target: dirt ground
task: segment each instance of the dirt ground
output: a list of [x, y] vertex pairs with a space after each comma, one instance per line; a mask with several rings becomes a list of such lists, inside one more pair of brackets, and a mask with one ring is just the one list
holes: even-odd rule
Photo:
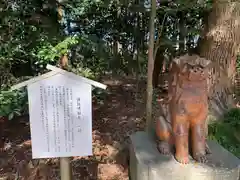
[[[102, 100], [93, 99], [93, 156], [85, 157], [72, 157], [72, 163], [74, 179], [79, 180], [128, 180], [128, 151], [129, 137], [133, 132], [144, 129], [145, 124], [144, 123], [145, 100], [144, 100], [146, 84], [143, 82], [138, 85], [136, 89], [136, 81], [130, 78], [126, 79], [107, 78], [102, 81], [105, 84], [109, 86]], [[31, 145], [29, 125], [29, 120], [28, 116], [23, 116], [23, 117], [7, 122], [7, 128], [5, 129], [5, 133], [8, 139], [5, 152], [0, 152], [0, 180], [10, 180], [14, 179], [33, 180], [55, 180], [60, 179], [59, 174], [59, 159], [53, 159], [31, 160]]]

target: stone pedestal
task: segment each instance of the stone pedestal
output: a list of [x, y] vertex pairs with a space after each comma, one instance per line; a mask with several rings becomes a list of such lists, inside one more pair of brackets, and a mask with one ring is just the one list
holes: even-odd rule
[[204, 164], [198, 163], [191, 158], [190, 159], [190, 163], [186, 165], [181, 164], [176, 161], [173, 156], [165, 156], [160, 154], [157, 149], [156, 144], [152, 138], [144, 132], [137, 132], [131, 136], [130, 157], [130, 172], [131, 180], [239, 180], [240, 160], [214, 141], [208, 141], [208, 144], [213, 154], [208, 155], [208, 163]]

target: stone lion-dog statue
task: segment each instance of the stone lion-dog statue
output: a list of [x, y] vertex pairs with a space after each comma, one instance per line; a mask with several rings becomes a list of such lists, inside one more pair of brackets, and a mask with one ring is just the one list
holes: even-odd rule
[[158, 141], [158, 150], [163, 154], [170, 154], [174, 146], [175, 148], [175, 159], [182, 164], [187, 164], [189, 161], [189, 146], [191, 146], [190, 148], [193, 159], [201, 163], [205, 163], [207, 161], [206, 154], [211, 153], [211, 152], [206, 142], [206, 121], [208, 114], [208, 87], [209, 69], [216, 65], [212, 62], [196, 55], [191, 56], [185, 55], [173, 60], [169, 75], [168, 92], [168, 115], [163, 115], [158, 118], [156, 122], [156, 126], [155, 130]]

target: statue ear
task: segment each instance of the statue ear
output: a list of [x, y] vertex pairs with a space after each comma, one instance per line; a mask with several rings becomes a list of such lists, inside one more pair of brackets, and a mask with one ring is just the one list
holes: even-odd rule
[[177, 58], [173, 59], [173, 60], [171, 64], [171, 70], [175, 72], [176, 73], [180, 71], [181, 69], [181, 63], [180, 59]]
[[174, 61], [178, 67], [180, 67], [184, 64], [189, 61], [189, 57], [191, 57], [187, 54], [184, 55], [177, 58], [173, 59], [173, 63]]
[[212, 67], [214, 67], [212, 66], [213, 64], [211, 63], [213, 62], [204, 58], [197, 58], [196, 62], [197, 60], [197, 64], [200, 64], [204, 69], [208, 69]]
[[183, 73], [187, 72], [188, 68], [189, 64], [188, 66], [187, 60], [189, 59], [185, 58], [189, 56], [186, 55], [184, 56], [182, 56], [178, 58], [176, 58], [173, 60], [173, 64], [176, 68], [177, 67], [179, 73]]
[[202, 67], [204, 67], [203, 70], [205, 75], [207, 75], [208, 74], [210, 69], [214, 67], [214, 63], [212, 61], [208, 61], [210, 62], [207, 62], [205, 66]]
[[181, 64], [181, 59], [180, 58], [176, 58], [174, 59], [173, 59], [172, 63], [179, 67]]
[[181, 71], [181, 73], [186, 73], [188, 69], [188, 66], [190, 66], [186, 63], [185, 62], [182, 66]]
[[201, 63], [203, 67], [206, 67], [210, 65], [211, 63], [212, 65], [212, 61], [204, 59], [203, 61], [202, 59], [202, 63]]

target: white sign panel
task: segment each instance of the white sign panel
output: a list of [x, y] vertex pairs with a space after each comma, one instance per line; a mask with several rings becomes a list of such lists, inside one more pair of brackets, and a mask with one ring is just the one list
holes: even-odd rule
[[32, 144], [32, 154], [33, 158], [47, 158], [92, 155], [92, 113], [91, 84], [83, 83], [72, 79], [60, 74], [54, 76], [29, 85], [28, 86], [29, 111], [30, 117], [30, 124]]

